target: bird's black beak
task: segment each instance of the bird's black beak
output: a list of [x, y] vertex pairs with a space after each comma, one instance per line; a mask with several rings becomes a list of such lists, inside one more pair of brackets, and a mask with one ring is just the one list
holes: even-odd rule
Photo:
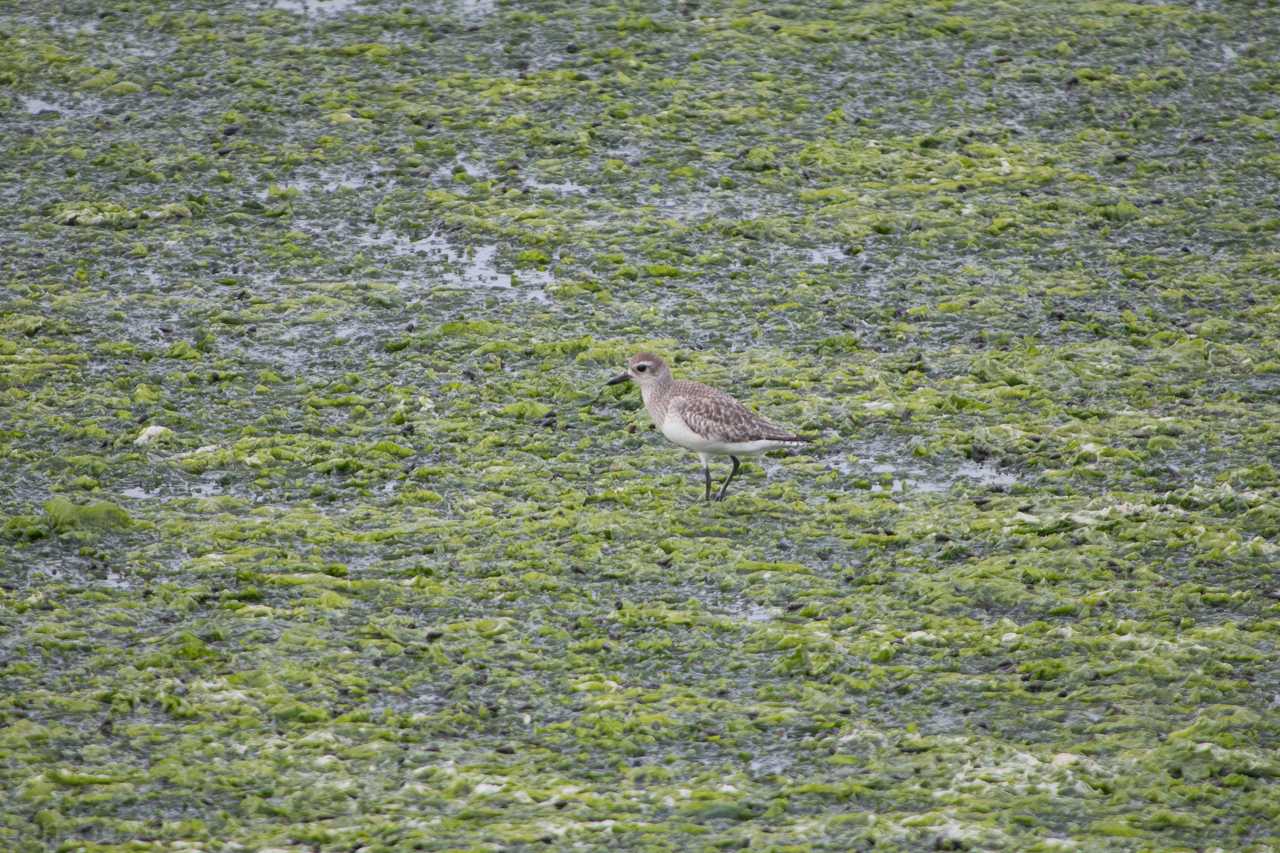
[[609, 380], [605, 385], [615, 385], [627, 381], [631, 378], [629, 374], [625, 372]]

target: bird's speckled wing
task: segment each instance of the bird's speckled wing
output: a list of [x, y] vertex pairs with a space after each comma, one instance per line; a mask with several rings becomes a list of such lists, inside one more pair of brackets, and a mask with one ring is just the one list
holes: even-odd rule
[[691, 430], [710, 440], [729, 442], [745, 442], [761, 440], [800, 441], [805, 440], [757, 415], [726, 393], [695, 383], [681, 383], [670, 403]]

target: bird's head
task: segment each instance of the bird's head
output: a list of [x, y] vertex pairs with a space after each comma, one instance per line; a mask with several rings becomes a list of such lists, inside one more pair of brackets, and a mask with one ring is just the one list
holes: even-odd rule
[[659, 356], [646, 352], [642, 352], [633, 356], [629, 361], [625, 372], [608, 381], [608, 385], [618, 384], [629, 380], [634, 381], [643, 388], [655, 385], [670, 379], [671, 375], [666, 363]]

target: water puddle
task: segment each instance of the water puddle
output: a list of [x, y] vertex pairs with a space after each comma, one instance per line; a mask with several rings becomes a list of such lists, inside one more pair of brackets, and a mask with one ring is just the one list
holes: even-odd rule
[[1019, 479], [1017, 475], [1009, 471], [1000, 469], [992, 463], [986, 462], [980, 463], [969, 460], [964, 460], [954, 470], [959, 476], [973, 481], [980, 485], [1005, 488], [1009, 487], [1017, 483]]
[[73, 36], [78, 35], [92, 36], [99, 31], [99, 21], [92, 18], [77, 18], [75, 19], [56, 19], [51, 22], [53, 28], [59, 32]]
[[841, 261], [847, 258], [845, 251], [841, 247], [835, 246], [829, 246], [827, 247], [817, 247], [809, 250], [809, 262], [814, 265], [820, 265], [824, 266], [836, 261]]
[[560, 196], [587, 196], [591, 190], [583, 185], [567, 180], [557, 183], [545, 182], [534, 179], [526, 178], [523, 183], [527, 189], [550, 192]]
[[18, 96], [24, 110], [31, 115], [38, 115], [44, 113], [59, 113], [68, 112], [65, 106], [38, 98], [27, 96]]
[[358, 247], [372, 249], [381, 255], [394, 257], [413, 256], [431, 258], [441, 256], [450, 248], [448, 243], [434, 234], [415, 239], [389, 229], [385, 229], [374, 233], [362, 234], [354, 237], [353, 241]]
[[461, 170], [470, 178], [474, 180], [482, 180], [494, 177], [493, 173], [485, 166], [475, 163], [460, 155], [455, 158], [454, 163], [445, 163], [434, 170], [431, 174], [431, 178], [438, 184], [446, 186], [453, 184], [455, 180], [454, 176]]
[[459, 5], [459, 10], [463, 18], [473, 20], [489, 16], [496, 11], [496, 0], [460, 0]]
[[203, 481], [192, 485], [190, 491], [191, 495], [197, 497], [210, 497], [224, 494], [224, 490], [221, 484], [215, 480], [207, 479]]
[[[440, 265], [440, 281], [470, 290], [481, 288], [508, 291], [545, 304], [550, 301], [545, 289], [554, 282], [554, 275], [548, 271], [535, 269], [505, 270], [500, 268], [497, 259], [499, 246], [491, 244], [462, 248], [456, 247], [444, 238], [435, 234], [415, 239], [387, 229], [374, 234], [357, 237], [355, 242], [360, 246], [372, 249], [381, 256], [400, 257], [412, 256]], [[423, 280], [420, 273], [412, 276], [415, 284]]]
[[273, 5], [276, 9], [310, 17], [335, 17], [345, 13], [362, 2], [362, 0], [274, 0]]
[[54, 117], [78, 117], [92, 115], [100, 113], [104, 105], [100, 99], [92, 96], [71, 96], [76, 103], [74, 106], [66, 101], [55, 101], [33, 96], [19, 95], [18, 102], [22, 110], [29, 116]]
[[[328, 168], [321, 171], [318, 184], [325, 193], [332, 193], [342, 190], [355, 190], [364, 188], [373, 180], [379, 176], [377, 172], [371, 172], [369, 176], [363, 177], [342, 169]], [[388, 183], [386, 188], [394, 187], [396, 182], [393, 178]]]
[[[686, 224], [700, 222], [719, 214], [721, 209], [720, 203], [704, 196], [690, 197], [659, 197], [642, 200], [642, 204], [652, 207], [667, 217]], [[739, 217], [744, 219], [755, 219], [755, 214]]]
[[96, 585], [104, 588], [123, 590], [131, 588], [133, 584], [129, 578], [125, 575], [114, 571], [108, 571], [105, 576], [96, 579]]
[[497, 245], [479, 246], [465, 257], [463, 269], [458, 273], [448, 274], [454, 281], [463, 285], [479, 284], [483, 286], [511, 289], [515, 287], [518, 280], [522, 293], [540, 302], [549, 302], [545, 288], [551, 284], [554, 278], [549, 272], [537, 270], [523, 270], [516, 273], [499, 272], [494, 262], [497, 254]]
[[[887, 484], [882, 480], [872, 484], [870, 491], [874, 493], [883, 493], [898, 494], [907, 491], [931, 493], [946, 491], [949, 485], [942, 480], [930, 479], [924, 476], [922, 472], [913, 471], [910, 476], [895, 476]], [[899, 472], [898, 466], [889, 464], [877, 464], [870, 467], [870, 471], [874, 474], [893, 474]]]
[[[167, 489], [158, 485], [150, 488], [142, 486], [134, 486], [121, 490], [120, 496], [134, 500], [157, 500], [166, 501], [179, 497], [211, 497], [225, 494], [222, 485], [215, 479], [205, 478], [200, 481], [189, 484], [178, 484], [176, 489]], [[186, 486], [184, 495], [174, 493], [181, 490]]]
[[795, 763], [796, 759], [792, 756], [784, 753], [769, 755], [764, 755], [752, 759], [748, 765], [751, 774], [755, 777], [778, 775], [784, 772]]
[[888, 461], [882, 452], [873, 452], [861, 458], [851, 457], [838, 461], [835, 467], [845, 474], [874, 480], [869, 490], [875, 494], [928, 493], [939, 493], [948, 491], [957, 484], [975, 485], [998, 489], [1007, 489], [1020, 481], [1017, 474], [1000, 468], [993, 463], [964, 460], [950, 466], [934, 468], [917, 465], [903, 464], [898, 457]]
[[729, 608], [724, 614], [732, 618], [738, 619], [750, 624], [756, 624], [774, 620], [779, 614], [779, 609], [748, 602], [741, 605]]

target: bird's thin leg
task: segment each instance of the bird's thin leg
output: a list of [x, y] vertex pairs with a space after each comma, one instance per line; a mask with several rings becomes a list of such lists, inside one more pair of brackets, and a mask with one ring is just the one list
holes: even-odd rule
[[712, 482], [709, 467], [709, 458], [704, 454], [699, 454], [702, 464], [705, 483], [705, 491], [704, 502], [711, 502], [711, 494]]
[[721, 488], [716, 501], [722, 501], [725, 497], [729, 485], [740, 468], [740, 462], [737, 457], [731, 455], [732, 467], [731, 471]]

